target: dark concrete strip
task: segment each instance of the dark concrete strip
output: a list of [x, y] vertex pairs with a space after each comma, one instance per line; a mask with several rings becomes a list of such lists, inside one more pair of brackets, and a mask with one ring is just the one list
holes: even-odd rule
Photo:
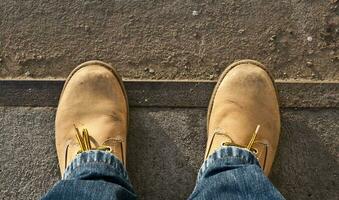
[[[216, 83], [215, 81], [124, 81], [128, 94], [130, 106], [139, 107], [207, 107], [210, 96]], [[0, 80], [0, 106], [49, 106], [53, 107], [57, 106], [58, 99], [65, 80]], [[339, 82], [335, 82], [289, 81], [277, 81], [277, 86], [280, 95], [281, 107], [317, 108], [324, 107], [339, 107]]]

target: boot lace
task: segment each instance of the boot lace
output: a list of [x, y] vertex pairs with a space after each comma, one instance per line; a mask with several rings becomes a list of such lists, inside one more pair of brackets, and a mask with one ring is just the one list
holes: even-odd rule
[[250, 151], [259, 159], [262, 155], [258, 155], [259, 152], [258, 149], [253, 147], [254, 142], [255, 143], [263, 145], [265, 147], [263, 164], [262, 168], [265, 169], [267, 155], [268, 145], [262, 142], [258, 141], [256, 141], [256, 138], [259, 132], [260, 126], [261, 125], [257, 125], [257, 126], [252, 136], [250, 141], [247, 146], [239, 145], [240, 144], [235, 144], [232, 140], [227, 134], [223, 133], [217, 133], [215, 134], [220, 134], [225, 136], [229, 138], [231, 142], [224, 142], [220, 145], [225, 146], [234, 146], [242, 148], [244, 148]]
[[87, 151], [92, 150], [96, 150], [107, 151], [112, 153], [112, 151], [111, 147], [102, 145], [95, 148], [91, 147], [90, 138], [88, 130], [85, 128], [84, 128], [81, 133], [80, 130], [74, 124], [74, 127], [76, 131], [76, 136], [78, 143], [80, 147], [80, 150], [76, 153], [78, 154]]

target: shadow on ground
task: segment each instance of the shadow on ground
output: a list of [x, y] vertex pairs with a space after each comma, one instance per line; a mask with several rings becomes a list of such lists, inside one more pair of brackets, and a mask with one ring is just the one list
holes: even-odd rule
[[285, 110], [283, 113], [282, 124], [283, 122], [282, 136], [280, 142], [279, 152], [271, 175], [271, 179], [287, 199], [334, 199], [338, 198], [339, 192], [336, 188], [338, 188], [339, 164], [338, 153], [339, 138], [338, 140], [339, 126], [338, 122], [339, 118], [339, 114], [338, 110]]
[[[185, 199], [189, 196], [195, 184], [196, 175], [203, 159], [206, 135], [205, 129], [206, 109], [160, 108], [131, 108], [130, 130], [128, 141], [128, 168], [129, 174], [140, 199], [157, 200]], [[273, 182], [287, 199], [337, 199], [338, 193], [338, 125], [339, 113], [337, 109], [307, 110], [284, 109], [282, 115], [283, 130], [278, 155], [271, 176]], [[54, 145], [54, 122], [55, 108], [1, 107], [0, 112], [0, 176], [1, 180], [0, 189], [0, 199], [37, 199], [47, 191], [59, 178], [59, 174]]]

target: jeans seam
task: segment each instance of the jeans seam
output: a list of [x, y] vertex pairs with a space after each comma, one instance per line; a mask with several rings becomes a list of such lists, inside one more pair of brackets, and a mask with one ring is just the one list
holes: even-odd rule
[[[208, 157], [208, 159], [204, 162], [202, 167], [201, 169], [202, 171], [198, 173], [201, 174], [208, 168], [208, 166], [215, 164], [218, 160], [234, 159], [238, 159], [241, 164], [257, 164], [254, 159], [255, 159], [255, 156], [249, 151], [247, 151], [245, 152], [249, 155], [238, 155], [236, 154], [242, 154], [241, 151], [245, 151], [244, 149], [241, 149], [240, 153], [237, 151], [236, 153], [232, 152], [234, 151], [230, 152], [222, 150], [225, 148], [221, 148], [218, 150]], [[227, 147], [224, 149], [229, 148], [236, 148], [237, 150], [241, 148], [238, 147]], [[219, 151], [221, 151], [220, 152], [219, 156], [216, 152]], [[253, 157], [253, 158], [251, 157], [252, 155]], [[198, 177], [200, 176], [199, 174]]]
[[78, 166], [77, 164], [75, 168], [78, 168], [80, 165], [90, 163], [88, 164], [95, 163], [106, 164], [111, 165], [111, 163], [104, 161], [88, 161], [84, 162], [80, 162], [80, 163]]
[[111, 165], [110, 163], [98, 161], [88, 161], [90, 162], [85, 162], [81, 163], [78, 165], [77, 165], [72, 169], [70, 170], [73, 171], [76, 169], [80, 168], [82, 165], [87, 164], [95, 164], [108, 165], [116, 169], [116, 168]]
[[[246, 163], [250, 164], [254, 164], [252, 163], [248, 160], [245, 159], [247, 158], [235, 156], [230, 156], [228, 155], [226, 156], [215, 158], [214, 158], [210, 161], [208, 162], [210, 162], [209, 165], [215, 164], [218, 160], [220, 160], [230, 158], [234, 158], [239, 159], [242, 163], [240, 164], [246, 164]], [[207, 163], [202, 164], [206, 166], [207, 169]]]
[[[70, 175], [74, 173], [73, 172], [77, 170], [78, 169], [84, 165], [82, 164], [91, 164], [89, 165], [94, 164], [106, 165], [109, 164], [104, 162], [92, 161], [94, 162], [90, 162], [80, 163], [80, 164], [75, 166], [75, 167], [70, 170]], [[117, 169], [111, 165], [108, 165], [111, 167], [115, 169]]]
[[225, 155], [227, 156], [223, 156], [219, 158], [216, 159], [232, 158], [236, 158], [239, 159], [244, 162], [248, 162], [248, 159], [244, 158], [246, 157], [239, 156]]
[[[229, 157], [233, 158], [237, 158], [245, 162], [249, 162], [251, 158], [249, 157], [251, 156], [237, 156], [231, 155], [226, 152], [226, 155], [216, 156], [215, 158], [211, 156], [213, 156], [213, 153], [207, 160], [210, 158], [212, 158], [212, 161], [215, 161], [217, 159], [229, 158]], [[253, 154], [252, 156], [254, 156]]]
[[[85, 158], [85, 159], [81, 157], [76, 157], [66, 169], [64, 173], [63, 178], [64, 179], [66, 178], [65, 174], [68, 172], [68, 177], [70, 177], [73, 173], [84, 165], [88, 164], [90, 165], [94, 164], [107, 165], [111, 167], [112, 169], [117, 171], [121, 174], [122, 174], [124, 178], [127, 178], [128, 176], [124, 170], [124, 166], [118, 166], [122, 164], [118, 162], [120, 161], [112, 155], [110, 156], [113, 156], [113, 159], [108, 159], [110, 160], [105, 159], [91, 160], [87, 158], [89, 158], [87, 154]], [[91, 154], [90, 153], [90, 151], [86, 152], [83, 153]], [[103, 153], [101, 152], [93, 152], [96, 153]]]

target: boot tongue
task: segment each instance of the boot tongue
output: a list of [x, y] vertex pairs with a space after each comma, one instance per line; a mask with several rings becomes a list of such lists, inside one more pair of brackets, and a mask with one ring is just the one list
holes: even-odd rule
[[80, 149], [77, 153], [81, 153], [85, 151], [93, 150], [97, 150], [106, 151], [111, 153], [118, 157], [123, 163], [125, 162], [123, 152], [123, 141], [118, 139], [110, 138], [105, 141], [101, 144], [97, 144], [99, 143], [92, 137], [91, 138], [88, 131], [85, 127], [81, 133], [78, 128], [74, 125], [74, 126], [76, 130], [76, 136]]
[[65, 163], [64, 167], [66, 168], [70, 164], [77, 154], [92, 150], [99, 150], [108, 152], [114, 155], [125, 165], [125, 160], [123, 146], [123, 141], [118, 139], [110, 138], [105, 141], [100, 145], [94, 138], [90, 136], [88, 131], [85, 127], [80, 133], [80, 130], [74, 125], [76, 132], [76, 136], [77, 142], [75, 143], [71, 139], [66, 147], [65, 158]]

